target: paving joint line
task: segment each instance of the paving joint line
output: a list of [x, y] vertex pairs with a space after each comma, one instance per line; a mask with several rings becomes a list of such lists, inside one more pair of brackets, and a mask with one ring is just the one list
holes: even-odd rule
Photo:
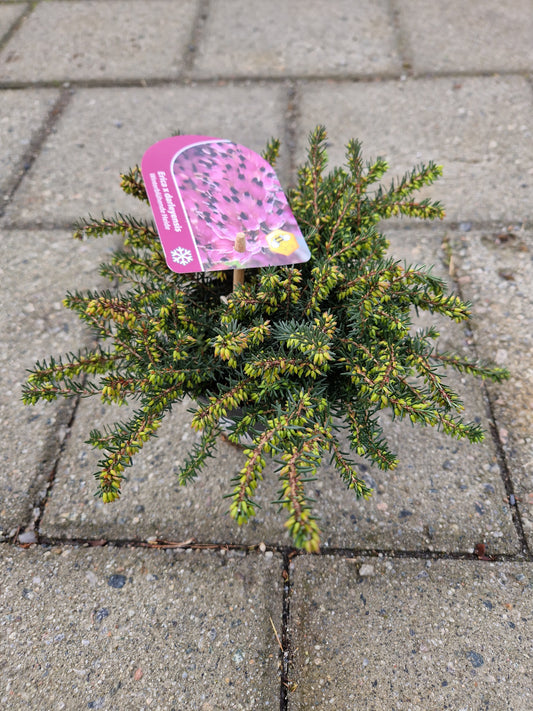
[[280, 711], [287, 711], [289, 707], [289, 695], [291, 690], [290, 673], [293, 652], [292, 647], [292, 639], [290, 633], [290, 600], [292, 592], [292, 581], [290, 569], [291, 565], [291, 561], [295, 554], [283, 552], [283, 568], [282, 572], [283, 584], [283, 591], [282, 624], [280, 646]]
[[18, 3], [14, 2], [6, 4], [15, 6], [19, 5], [22, 6], [26, 5], [26, 9], [22, 12], [21, 16], [17, 19], [0, 39], [0, 51], [4, 49], [12, 38], [18, 31], [26, 19], [40, 2], [34, 1], [32, 2]]
[[[511, 474], [504, 448], [500, 437], [493, 406], [493, 402], [486, 383], [482, 383], [490, 414], [491, 422], [490, 430], [497, 452], [500, 473], [508, 499], [514, 525], [521, 544], [523, 554], [531, 558], [531, 551], [524, 528], [520, 507], [515, 495], [514, 483]], [[511, 504], [512, 500], [516, 503]]]
[[[514, 485], [511, 475], [510, 469], [501, 439], [491, 396], [487, 383], [483, 381], [481, 384], [481, 388], [484, 394], [489, 420], [489, 430], [496, 449], [501, 479], [507, 495], [508, 505], [517, 536], [523, 553], [526, 557], [531, 557], [531, 552], [523, 524], [520, 508], [516, 501]], [[454, 272], [450, 277], [454, 284], [454, 288], [462, 301], [465, 301], [460, 283]], [[471, 329], [471, 348], [476, 359], [479, 359], [479, 350], [475, 334]], [[451, 247], [453, 252], [454, 245], [452, 243]], [[516, 502], [512, 504], [513, 499]]]
[[44, 122], [31, 140], [28, 149], [20, 159], [17, 166], [14, 171], [14, 178], [10, 186], [6, 189], [4, 197], [4, 204], [0, 206], [0, 218], [4, 215], [6, 208], [13, 198], [25, 176], [31, 169], [35, 161], [39, 155], [46, 140], [54, 129], [58, 121], [69, 102], [73, 93], [69, 91], [65, 90], [60, 93], [58, 98], [50, 110]]
[[[68, 3], [77, 4], [83, 4], [83, 0], [54, 0], [54, 2], [61, 2], [65, 4], [70, 4]], [[127, 0], [130, 2], [146, 3], [147, 0]], [[176, 2], [176, 0], [166, 0], [170, 5], [172, 2]], [[96, 0], [96, 2], [105, 2], [105, 0]], [[39, 2], [47, 2], [47, 0], [39, 0]], [[113, 0], [110, 1], [113, 2]]]
[[38, 543], [41, 540], [40, 531], [41, 522], [55, 482], [60, 461], [70, 437], [81, 398], [78, 394], [71, 406], [71, 410], [68, 419], [64, 424], [65, 428], [65, 435], [58, 448], [46, 483], [44, 494], [36, 503], [33, 509], [39, 511], [33, 522], [33, 529]]
[[199, 0], [197, 11], [196, 15], [194, 19], [190, 35], [184, 51], [183, 60], [183, 76], [188, 77], [192, 72], [198, 49], [199, 44], [203, 36], [203, 30], [207, 20], [210, 10], [210, 0]]
[[0, 90], [12, 89], [19, 90], [42, 88], [100, 89], [113, 88], [151, 88], [161, 86], [187, 86], [194, 85], [219, 87], [221, 82], [238, 86], [254, 84], [282, 84], [288, 82], [312, 83], [317, 82], [354, 83], [374, 83], [384, 81], [403, 81], [404, 73], [394, 72], [385, 72], [365, 75], [353, 73], [341, 76], [337, 74], [311, 75], [293, 75], [287, 74], [276, 76], [270, 74], [260, 75], [222, 75], [212, 74], [208, 76], [200, 76], [193, 73], [188, 74], [182, 69], [180, 74], [173, 76], [119, 78], [75, 79], [64, 77], [59, 77], [54, 79], [32, 80], [6, 80], [0, 81]]
[[510, 69], [506, 70], [489, 69], [472, 71], [464, 70], [411, 73], [407, 76], [405, 71], [383, 72], [372, 74], [338, 74], [308, 75], [288, 74], [276, 76], [268, 75], [210, 75], [209, 77], [197, 76], [192, 73], [186, 74], [184, 70], [180, 76], [171, 77], [167, 76], [147, 78], [143, 77], [116, 79], [77, 79], [59, 78], [48, 80], [32, 81], [16, 80], [0, 81], [0, 90], [23, 90], [39, 88], [101, 89], [112, 88], [153, 88], [161, 86], [181, 86], [185, 87], [193, 85], [219, 87], [221, 82], [234, 85], [267, 84], [282, 84], [288, 82], [307, 84], [327, 82], [338, 84], [373, 84], [386, 81], [403, 83], [407, 80], [413, 82], [441, 79], [449, 79], [510, 77], [514, 76], [523, 78], [530, 82], [531, 76], [529, 70]]
[[290, 187], [296, 184], [296, 171], [297, 167], [296, 162], [297, 136], [297, 131], [296, 127], [299, 121], [300, 115], [300, 106], [298, 86], [295, 82], [289, 81], [287, 88], [287, 98], [284, 134], [284, 142], [281, 146], [281, 151], [286, 150], [288, 156], [287, 163], [288, 181]]
[[359, 559], [385, 560], [389, 559], [402, 560], [440, 560], [480, 562], [533, 562], [533, 553], [520, 550], [515, 553], [491, 553], [487, 551], [483, 554], [473, 551], [452, 551], [421, 549], [406, 550], [390, 548], [360, 548], [337, 546], [323, 548], [317, 553], [309, 554], [291, 546], [275, 545], [260, 543], [249, 544], [225, 542], [199, 541], [193, 538], [181, 542], [158, 539], [154, 541], [124, 538], [124, 539], [65, 538], [54, 536], [39, 535], [37, 543], [19, 543], [15, 537], [3, 542], [16, 547], [25, 548], [36, 545], [41, 547], [74, 548], [107, 547], [120, 549], [167, 550], [188, 550], [239, 551], [247, 555], [262, 555], [268, 551], [282, 556], [283, 560], [291, 562], [300, 557]]
[[413, 69], [413, 55], [411, 47], [407, 37], [403, 30], [400, 18], [401, 16], [400, 11], [396, 4], [395, 0], [389, 0], [388, 5], [388, 13], [390, 18], [394, 33], [397, 51], [403, 70], [410, 79], [414, 76]]
[[509, 77], [516, 76], [527, 80], [530, 75], [530, 70], [526, 67], [518, 69], [499, 69], [493, 66], [493, 68], [474, 70], [465, 70], [457, 69], [453, 71], [449, 70], [423, 70], [417, 71], [413, 70], [409, 75], [409, 79], [413, 81], [418, 81], [438, 79], [450, 79], [489, 78], [494, 79], [500, 77]]

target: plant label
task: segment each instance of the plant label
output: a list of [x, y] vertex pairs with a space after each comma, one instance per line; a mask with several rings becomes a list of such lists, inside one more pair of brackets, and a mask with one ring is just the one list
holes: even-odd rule
[[149, 148], [143, 157], [141, 170], [152, 210], [169, 269], [179, 273], [221, 270], [234, 270], [306, 262], [310, 257], [310, 253], [274, 170], [266, 160], [246, 147], [227, 140], [198, 136], [177, 136], [162, 140]]

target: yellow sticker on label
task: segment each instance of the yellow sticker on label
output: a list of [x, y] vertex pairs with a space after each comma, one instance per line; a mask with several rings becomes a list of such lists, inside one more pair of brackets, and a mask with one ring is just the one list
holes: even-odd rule
[[272, 252], [279, 253], [288, 256], [298, 249], [298, 242], [293, 234], [284, 230], [276, 229], [267, 235], [266, 238], [269, 247]]

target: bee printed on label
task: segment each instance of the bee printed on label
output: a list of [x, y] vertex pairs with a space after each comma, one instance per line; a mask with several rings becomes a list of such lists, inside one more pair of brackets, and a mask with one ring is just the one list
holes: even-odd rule
[[280, 229], [276, 229], [268, 234], [266, 238], [270, 251], [288, 256], [298, 249], [299, 245], [294, 234]]

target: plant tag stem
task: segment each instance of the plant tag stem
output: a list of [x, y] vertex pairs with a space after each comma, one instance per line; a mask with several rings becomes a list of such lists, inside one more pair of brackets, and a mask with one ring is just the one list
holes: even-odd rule
[[244, 278], [245, 270], [243, 269], [233, 270], [233, 291], [235, 291], [236, 286], [244, 284]]
[[[244, 232], [237, 232], [234, 247], [235, 251], [242, 253], [246, 252], [246, 236]], [[236, 286], [244, 284], [244, 279], [245, 269], [237, 269], [233, 271], [233, 291], [235, 291]]]
[[234, 247], [235, 251], [242, 253], [246, 252], [246, 236], [244, 232], [237, 232]]

